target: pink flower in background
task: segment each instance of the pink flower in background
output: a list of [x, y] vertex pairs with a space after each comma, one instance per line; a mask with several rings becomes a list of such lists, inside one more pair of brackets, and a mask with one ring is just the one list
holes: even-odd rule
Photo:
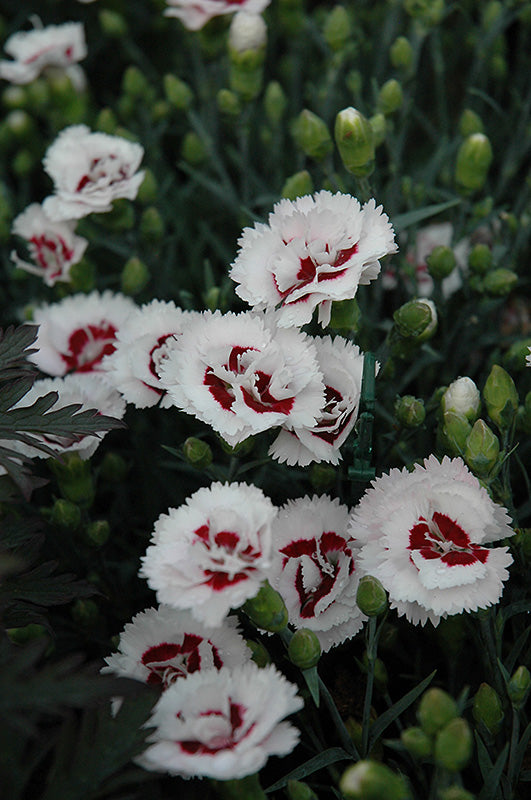
[[151, 545], [147, 550], [140, 573], [157, 593], [158, 600], [176, 608], [187, 609], [199, 620], [209, 626], [219, 626], [231, 608], [238, 608], [248, 599], [256, 595], [269, 567], [271, 555], [271, 524], [277, 512], [271, 501], [257, 487], [240, 483], [227, 484], [215, 483], [209, 487], [201, 489], [192, 495], [183, 506], [160, 516], [156, 523]]
[[177, 681], [162, 694], [147, 725], [156, 727], [148, 740], [152, 745], [136, 760], [143, 768], [188, 777], [208, 777], [222, 780], [237, 779], [253, 774], [263, 767], [271, 755], [285, 755], [292, 751], [298, 742], [299, 732], [283, 719], [301, 709], [304, 701], [296, 694], [297, 686], [288, 682], [284, 676], [271, 665], [260, 670], [252, 661], [231, 670], [227, 668], [197, 672]]
[[499, 601], [512, 559], [507, 547], [490, 547], [486, 545], [513, 535], [506, 509], [494, 503], [476, 478], [459, 458], [438, 460], [431, 455], [422, 466], [417, 464], [412, 472], [394, 469], [374, 481], [352, 513], [348, 531], [363, 544], [359, 559], [364, 571], [378, 578], [389, 593], [391, 606], [415, 624], [424, 624], [428, 619], [435, 625], [446, 616], [489, 606]]
[[318, 320], [324, 327], [330, 322], [331, 302], [353, 298], [360, 284], [367, 284], [378, 276], [380, 269], [379, 259], [397, 250], [392, 226], [380, 207], [372, 199], [362, 207], [357, 199], [345, 194], [322, 191], [312, 196], [304, 196], [295, 201], [283, 200], [275, 205], [267, 224], [255, 223], [254, 228], [245, 228], [238, 242], [240, 248], [229, 275], [237, 283], [236, 294], [258, 310], [279, 308], [279, 326], [300, 326], [310, 321], [314, 310], [318, 307]]
[[98, 132], [92, 133], [86, 125], [74, 125], [63, 130], [48, 149], [43, 160], [44, 169], [53, 180], [55, 194], [44, 201], [43, 206], [45, 213], [54, 220], [78, 219], [90, 214], [110, 211], [114, 200], [120, 198], [135, 199], [144, 177], [144, 171], [137, 172], [144, 153], [142, 146], [120, 137]]
[[0, 61], [0, 78], [15, 84], [27, 84], [37, 78], [46, 67], [68, 68], [85, 58], [87, 53], [83, 24], [76, 22], [69, 22], [61, 25], [53, 25], [24, 32], [18, 32], [9, 37], [4, 46], [4, 50], [12, 57], [13, 61]]
[[52, 286], [57, 282], [68, 282], [70, 278], [70, 268], [81, 260], [88, 244], [87, 240], [74, 234], [75, 221], [52, 222], [44, 212], [39, 204], [34, 203], [27, 207], [24, 212], [18, 215], [13, 222], [12, 232], [26, 240], [32, 264], [22, 259], [13, 251], [10, 256], [16, 266], [26, 271], [41, 277], [46, 285]]
[[188, 30], [199, 30], [211, 19], [218, 16], [243, 11], [253, 14], [260, 14], [269, 4], [271, 0], [166, 0], [168, 6], [164, 12], [165, 16], [178, 18]]
[[79, 294], [73, 295], [53, 304], [44, 304], [34, 310], [33, 322], [40, 326], [35, 344], [36, 351], [29, 359], [47, 374], [60, 376], [70, 372], [102, 372], [102, 363], [104, 356], [111, 354], [115, 349], [117, 332], [132, 311], [137, 307], [130, 298], [107, 291], [100, 293], [95, 291], [90, 294]]

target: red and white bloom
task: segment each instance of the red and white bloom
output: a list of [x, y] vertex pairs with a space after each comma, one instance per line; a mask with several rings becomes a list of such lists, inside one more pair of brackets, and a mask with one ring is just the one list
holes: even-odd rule
[[244, 11], [253, 14], [260, 14], [269, 4], [271, 0], [166, 0], [168, 7], [164, 12], [165, 16], [178, 18], [188, 30], [199, 30], [213, 17]]
[[356, 539], [364, 543], [360, 555], [360, 563], [365, 571], [379, 579], [389, 594], [391, 605], [412, 622], [424, 624], [428, 619], [435, 625], [446, 616], [489, 606], [499, 601], [512, 559], [507, 547], [489, 547], [485, 545], [513, 535], [506, 509], [494, 503], [474, 475], [469, 471], [460, 458], [438, 460], [431, 455], [422, 466], [417, 464], [412, 472], [395, 469], [374, 481], [352, 513], [349, 530]]
[[104, 659], [107, 665], [102, 672], [133, 678], [166, 689], [178, 679], [200, 670], [238, 667], [251, 659], [251, 652], [237, 629], [237, 620], [228, 617], [219, 628], [209, 628], [198, 622], [189, 612], [162, 605], [157, 609], [151, 608], [137, 614], [120, 635], [118, 652]]
[[531, 347], [528, 348], [529, 351], [527, 355], [526, 356], [526, 366], [531, 367]]
[[271, 501], [257, 487], [240, 483], [227, 484], [216, 483], [201, 489], [192, 495], [183, 506], [160, 516], [156, 523], [151, 545], [147, 550], [140, 573], [157, 593], [158, 600], [176, 608], [189, 609], [197, 619], [211, 626], [219, 626], [231, 608], [237, 608], [256, 595], [270, 565], [271, 553], [271, 525], [276, 515], [276, 510]]
[[205, 312], [183, 332], [178, 347], [170, 353], [160, 368], [161, 380], [174, 404], [212, 426], [232, 447], [251, 435], [279, 425], [289, 427], [313, 426], [323, 404], [324, 388], [318, 366], [315, 348], [308, 337], [298, 331], [275, 328], [274, 320], [248, 312], [236, 315]]
[[333, 339], [329, 337], [314, 338], [314, 344], [317, 350], [319, 367], [325, 386], [325, 401], [314, 427], [283, 429], [269, 450], [270, 455], [282, 463], [305, 466], [313, 462], [328, 462], [336, 465], [342, 457], [339, 448], [345, 443], [357, 420], [363, 371], [363, 356], [358, 347], [338, 335]]
[[144, 153], [142, 146], [120, 137], [98, 132], [93, 133], [86, 125], [74, 125], [63, 130], [48, 149], [43, 160], [44, 169], [54, 182], [55, 195], [47, 198], [43, 204], [44, 211], [53, 220], [78, 219], [90, 214], [110, 211], [114, 200], [120, 198], [135, 199], [144, 177], [144, 171], [137, 172]]
[[161, 407], [171, 406], [172, 402], [160, 380], [160, 370], [169, 353], [176, 345], [183, 331], [190, 321], [199, 316], [198, 312], [184, 311], [176, 306], [172, 301], [153, 300], [134, 311], [117, 332], [114, 352], [104, 360], [103, 366], [110, 381], [123, 395], [126, 401], [140, 408], [152, 406], [160, 402]]
[[358, 546], [347, 533], [349, 510], [336, 499], [323, 495], [303, 498], [288, 502], [279, 512], [273, 527], [273, 545], [275, 556], [269, 576], [270, 582], [283, 598], [289, 613], [289, 622], [297, 628], [308, 628], [315, 632], [324, 651], [354, 636], [361, 628], [366, 618], [356, 604], [356, 594], [360, 576], [357, 562]]
[[284, 676], [271, 665], [260, 670], [253, 661], [232, 670], [228, 669], [201, 671], [177, 681], [162, 694], [147, 725], [157, 728], [148, 739], [153, 744], [136, 760], [144, 768], [186, 777], [209, 777], [224, 780], [241, 778], [254, 773], [263, 767], [271, 755], [283, 756], [292, 751], [299, 741], [299, 731], [282, 719], [301, 709], [304, 701], [296, 694], [297, 686], [288, 682]]
[[26, 240], [32, 264], [23, 260], [13, 251], [10, 256], [16, 266], [26, 271], [41, 277], [46, 285], [52, 286], [57, 282], [68, 282], [70, 278], [70, 268], [81, 260], [88, 244], [87, 240], [74, 234], [75, 221], [52, 222], [46, 215], [39, 204], [34, 203], [29, 206], [14, 219], [12, 232]]
[[392, 226], [380, 207], [372, 199], [362, 207], [356, 198], [345, 194], [322, 191], [312, 196], [305, 196], [293, 201], [285, 199], [275, 205], [267, 224], [255, 223], [254, 228], [245, 228], [238, 242], [240, 249], [231, 269], [230, 277], [237, 283], [236, 294], [258, 310], [279, 308], [279, 326], [302, 326], [311, 320], [314, 309], [318, 308], [319, 322], [324, 326], [330, 322], [331, 302], [353, 298], [360, 284], [367, 284], [378, 276], [380, 269], [379, 259], [397, 250]]
[[33, 321], [40, 326], [35, 344], [36, 352], [29, 357], [46, 374], [61, 376], [69, 372], [102, 372], [102, 359], [115, 351], [117, 332], [136, 306], [130, 298], [107, 291], [100, 293], [95, 291], [88, 295], [82, 294], [72, 295], [55, 304], [45, 304], [34, 310]]
[[50, 25], [46, 27], [15, 33], [7, 40], [4, 46], [4, 51], [12, 57], [13, 61], [0, 61], [0, 78], [15, 84], [26, 84], [36, 79], [46, 67], [68, 68], [85, 58], [87, 53], [83, 24], [76, 22], [70, 22], [60, 25]]

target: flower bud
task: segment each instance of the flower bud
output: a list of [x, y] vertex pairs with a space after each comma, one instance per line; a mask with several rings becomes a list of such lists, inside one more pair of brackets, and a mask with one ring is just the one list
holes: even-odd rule
[[114, 135], [116, 131], [118, 123], [115, 114], [111, 108], [106, 107], [106, 108], [101, 109], [96, 119], [95, 129], [109, 135]]
[[483, 397], [488, 415], [500, 430], [504, 430], [510, 427], [516, 413], [518, 406], [518, 394], [513, 379], [500, 365], [494, 364], [486, 381], [483, 391]]
[[110, 535], [110, 526], [107, 520], [96, 520], [86, 526], [85, 533], [89, 543], [96, 547], [101, 547], [106, 543]]
[[483, 133], [484, 127], [481, 119], [477, 113], [472, 110], [467, 108], [462, 113], [459, 122], [459, 133], [465, 138], [476, 133]]
[[425, 419], [426, 413], [423, 400], [410, 395], [406, 396], [397, 398], [394, 405], [394, 414], [399, 423], [405, 427], [410, 428], [421, 426]]
[[530, 353], [531, 343], [531, 338], [521, 340], [517, 341], [512, 344], [504, 355], [504, 364], [516, 372], [526, 368], [526, 359]]
[[254, 624], [258, 627], [271, 632], [278, 632], [284, 629], [288, 622], [288, 613], [281, 595], [275, 590], [271, 586], [268, 581], [265, 581], [256, 596], [246, 601], [243, 606], [243, 610], [249, 617]]
[[474, 381], [470, 377], [460, 377], [451, 383], [444, 393], [441, 402], [443, 412], [452, 412], [456, 414], [464, 416], [468, 421], [473, 423], [479, 416], [481, 405], [480, 393]]
[[333, 144], [327, 127], [323, 120], [315, 114], [307, 109], [304, 109], [294, 121], [291, 126], [291, 133], [297, 146], [309, 157], [319, 161], [329, 154], [333, 148]]
[[101, 214], [98, 221], [106, 228], [113, 231], [120, 231], [131, 230], [135, 225], [135, 215], [133, 206], [131, 202], [124, 198], [120, 198], [113, 201], [112, 210], [105, 214]]
[[241, 104], [238, 95], [228, 89], [224, 88], [219, 90], [216, 97], [217, 106], [220, 112], [229, 116], [238, 116], [241, 112]]
[[264, 98], [264, 107], [267, 118], [271, 125], [278, 126], [283, 118], [286, 108], [288, 102], [284, 91], [281, 85], [278, 81], [271, 81], [266, 88]]
[[462, 455], [465, 449], [467, 440], [471, 432], [472, 427], [465, 416], [456, 413], [452, 411], [448, 411], [443, 413], [443, 425], [441, 429], [441, 444], [453, 455]]
[[33, 136], [35, 132], [35, 128], [33, 120], [27, 112], [21, 109], [17, 109], [10, 112], [5, 119], [5, 123], [9, 132], [14, 139], [20, 141], [27, 140]]
[[78, 504], [82, 508], [87, 508], [92, 504], [94, 497], [94, 486], [90, 462], [82, 460], [76, 452], [63, 454], [61, 461], [54, 459], [49, 462], [50, 468], [56, 477], [60, 491], [64, 498]]
[[457, 705], [455, 701], [451, 696], [441, 689], [437, 688], [431, 688], [426, 691], [422, 697], [417, 712], [417, 717], [421, 726], [425, 733], [431, 736], [435, 734], [443, 728], [452, 720], [457, 717]]
[[503, 13], [503, 3], [498, 0], [491, 0], [490, 2], [483, 4], [481, 16], [481, 26], [484, 31], [488, 31], [500, 18]]
[[379, 580], [371, 575], [365, 575], [360, 580], [357, 591], [356, 599], [359, 609], [369, 617], [381, 615], [387, 608], [388, 604], [386, 592]]
[[2, 93], [2, 105], [9, 110], [20, 109], [25, 108], [28, 103], [28, 96], [24, 86], [10, 85]]
[[99, 22], [103, 33], [112, 38], [124, 39], [128, 33], [128, 27], [125, 19], [123, 15], [109, 9], [102, 9], [98, 15]]
[[236, 92], [246, 101], [254, 99], [259, 93], [262, 87], [263, 69], [267, 37], [267, 26], [261, 15], [241, 11], [234, 15], [229, 30], [230, 84], [231, 89]]
[[173, 74], [166, 74], [163, 78], [163, 82], [164, 92], [167, 99], [172, 106], [179, 110], [187, 110], [193, 102], [194, 94], [189, 85]]
[[500, 449], [500, 444], [497, 437], [481, 418], [475, 422], [467, 440], [464, 453], [464, 457], [467, 464], [476, 475], [480, 478], [487, 478], [494, 468], [498, 460]]
[[125, 94], [137, 99], [144, 98], [150, 94], [150, 86], [144, 74], [139, 68], [134, 65], [129, 65], [125, 71], [122, 80], [122, 89]]
[[331, 317], [329, 326], [337, 330], [348, 331], [358, 331], [361, 318], [361, 312], [358, 304], [356, 298], [346, 300], [336, 301], [332, 303]]
[[290, 641], [288, 647], [288, 656], [293, 664], [303, 670], [308, 669], [314, 666], [318, 663], [321, 653], [321, 647], [318, 638], [314, 632], [306, 628], [302, 628], [295, 631]]
[[313, 489], [320, 493], [327, 491], [335, 484], [337, 475], [335, 468], [329, 464], [321, 463], [312, 464], [310, 471], [310, 481]]
[[77, 505], [66, 499], [59, 498], [55, 500], [50, 518], [51, 522], [59, 527], [66, 529], [74, 530], [79, 527], [81, 520], [81, 513], [80, 509]]
[[34, 154], [29, 150], [24, 148], [19, 150], [15, 155], [11, 162], [11, 168], [14, 174], [21, 178], [29, 176], [36, 166], [37, 160]]
[[445, 0], [404, 0], [404, 7], [407, 13], [412, 17], [418, 20], [427, 26], [433, 26], [438, 24], [444, 16], [445, 8]]
[[496, 296], [504, 296], [510, 293], [518, 281], [518, 275], [513, 271], [508, 269], [501, 268], [490, 271], [485, 277], [484, 282], [485, 291], [490, 294]]
[[531, 675], [527, 667], [523, 666], [519, 666], [510, 679], [507, 684], [507, 692], [512, 706], [517, 710], [521, 710], [524, 706], [527, 700], [531, 687]]
[[209, 466], [213, 460], [213, 455], [212, 450], [208, 443], [194, 437], [188, 437], [183, 445], [183, 454], [187, 462], [198, 469], [203, 469]]
[[491, 269], [493, 261], [492, 252], [489, 246], [482, 243], [477, 243], [471, 250], [468, 257], [468, 266], [473, 273], [480, 275], [484, 275]]
[[372, 173], [374, 166], [375, 149], [374, 134], [371, 124], [359, 111], [352, 107], [348, 107], [339, 112], [336, 117], [335, 126], [335, 139], [341, 159], [346, 169], [357, 177], [366, 177]]
[[139, 229], [141, 237], [148, 242], [157, 242], [161, 240], [164, 235], [165, 229], [164, 221], [157, 208], [153, 206], [149, 206], [142, 212]]
[[392, 66], [398, 69], [409, 70], [413, 63], [413, 49], [408, 39], [404, 36], [399, 36], [393, 43], [391, 46], [389, 55]]
[[261, 669], [271, 663], [271, 658], [267, 650], [261, 642], [253, 640], [246, 640], [246, 644], [252, 653], [251, 658]]
[[293, 200], [303, 196], [313, 194], [313, 182], [311, 176], [307, 170], [302, 170], [287, 178], [281, 192], [281, 197], [286, 199]]
[[479, 688], [474, 697], [473, 704], [473, 715], [477, 724], [484, 726], [489, 733], [494, 737], [499, 731], [504, 718], [504, 714], [500, 698], [496, 691], [487, 683], [482, 683]]
[[38, 639], [46, 638], [51, 642], [50, 636], [49, 632], [43, 624], [31, 623], [22, 627], [10, 628], [6, 630], [6, 632], [9, 638], [14, 644], [23, 645]]
[[471, 730], [466, 720], [462, 718], [458, 717], [449, 722], [436, 736], [434, 754], [436, 765], [453, 772], [460, 772], [468, 763], [472, 754], [473, 740]]
[[131, 257], [125, 264], [121, 274], [121, 288], [123, 293], [132, 296], [137, 294], [148, 284], [150, 277], [149, 270], [142, 260], [136, 257]]
[[184, 136], [181, 147], [181, 155], [185, 161], [194, 166], [202, 164], [208, 158], [208, 152], [202, 139], [193, 131], [188, 131]]
[[233, 16], [229, 31], [229, 48], [236, 53], [240, 54], [249, 51], [256, 51], [265, 47], [267, 40], [267, 26], [263, 18], [260, 14], [250, 13], [243, 11]]
[[489, 168], [493, 157], [492, 148], [489, 140], [483, 133], [476, 133], [467, 137], [458, 150], [456, 166], [456, 180], [459, 186], [466, 192], [473, 192], [480, 189], [484, 186]]
[[234, 446], [230, 445], [219, 435], [218, 440], [223, 452], [231, 456], [244, 457], [250, 454], [254, 447], [255, 441], [254, 437], [250, 436], [246, 439]]
[[99, 616], [99, 610], [97, 605], [92, 599], [78, 599], [74, 604], [71, 610], [71, 616], [75, 622], [84, 627], [93, 627]]
[[156, 178], [151, 169], [146, 168], [144, 178], [138, 190], [137, 201], [143, 204], [153, 203], [158, 197], [158, 183]]
[[325, 21], [323, 33], [325, 40], [331, 49], [336, 52], [342, 50], [351, 36], [352, 31], [350, 17], [344, 6], [340, 5], [336, 5], [328, 14]]
[[403, 730], [400, 737], [403, 745], [412, 756], [417, 759], [424, 759], [429, 757], [432, 752], [432, 739], [419, 727], [414, 726]]
[[377, 113], [370, 118], [369, 121], [373, 131], [375, 148], [381, 145], [385, 141], [387, 130], [387, 125], [384, 113]]
[[[386, 692], [388, 684], [388, 671], [383, 661], [379, 658], [375, 658], [373, 662], [373, 671], [374, 683], [377, 689], [382, 693]], [[362, 662], [363, 667], [366, 673], [369, 667], [369, 659], [367, 650], [365, 650], [363, 654]]]
[[449, 276], [456, 266], [456, 259], [453, 250], [449, 247], [441, 245], [434, 248], [428, 256], [426, 260], [428, 271], [432, 278], [437, 280], [441, 280]]
[[416, 299], [408, 302], [395, 311], [393, 317], [398, 332], [402, 337], [415, 339], [419, 343], [427, 340], [435, 333], [437, 325], [437, 313], [435, 305], [432, 301], [424, 299]]
[[348, 89], [355, 97], [360, 94], [362, 90], [363, 86], [363, 77], [360, 71], [352, 69], [348, 72], [345, 78], [345, 82]]
[[439, 796], [439, 800], [475, 800], [476, 796], [466, 790], [462, 787], [457, 785], [453, 785], [444, 789], [440, 791]]
[[95, 287], [95, 269], [93, 263], [86, 260], [87, 259], [82, 259], [81, 261], [71, 267], [69, 272], [70, 286], [73, 291], [87, 293], [92, 291]]
[[286, 788], [286, 792], [289, 800], [318, 800], [317, 796], [307, 784], [303, 782], [290, 779], [287, 783]]
[[107, 452], [104, 457], [99, 470], [100, 477], [107, 481], [115, 483], [120, 482], [124, 480], [129, 470], [129, 468], [124, 458], [117, 453], [113, 452]]
[[382, 763], [370, 760], [362, 760], [347, 769], [341, 777], [339, 787], [342, 794], [348, 800], [410, 800], [411, 796], [404, 779]]
[[389, 79], [379, 90], [377, 103], [380, 111], [385, 115], [392, 114], [400, 108], [403, 102], [403, 92], [400, 83], [395, 79]]

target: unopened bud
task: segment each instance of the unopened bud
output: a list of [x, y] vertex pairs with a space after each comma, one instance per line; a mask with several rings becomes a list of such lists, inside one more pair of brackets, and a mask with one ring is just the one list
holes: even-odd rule
[[267, 40], [267, 26], [262, 16], [258, 14], [241, 11], [233, 16], [229, 31], [229, 48], [237, 53], [244, 53], [248, 51], [256, 51], [265, 47]]
[[224, 88], [219, 90], [216, 97], [217, 106], [221, 113], [225, 114], [228, 116], [238, 116], [241, 112], [241, 104], [237, 94], [228, 89]]
[[183, 454], [187, 462], [198, 469], [205, 469], [213, 462], [213, 454], [211, 448], [207, 442], [193, 437], [188, 437], [183, 445]]
[[506, 352], [503, 359], [506, 366], [516, 371], [519, 371], [526, 368], [527, 364], [527, 358], [530, 354], [531, 342], [531, 338], [527, 338], [513, 343]]
[[336, 470], [330, 464], [320, 463], [313, 464], [310, 470], [310, 481], [313, 489], [320, 493], [328, 490], [335, 484], [337, 476]]
[[373, 131], [374, 137], [374, 142], [375, 148], [379, 146], [385, 141], [387, 130], [387, 125], [384, 113], [377, 113], [370, 118], [369, 121]]
[[116, 131], [118, 123], [115, 114], [111, 108], [106, 107], [106, 108], [101, 109], [96, 119], [95, 129], [102, 132], [110, 135], [114, 135]]
[[459, 133], [465, 138], [476, 133], [483, 133], [484, 128], [482, 120], [477, 113], [472, 110], [467, 108], [462, 113], [459, 122]]
[[350, 70], [347, 74], [345, 78], [345, 82], [348, 89], [355, 97], [360, 94], [362, 90], [363, 86], [363, 76], [359, 70]]
[[393, 43], [391, 46], [389, 55], [392, 66], [398, 69], [409, 70], [413, 63], [413, 49], [408, 39], [404, 36], [399, 36]]
[[157, 242], [161, 240], [164, 235], [165, 227], [164, 222], [160, 213], [156, 207], [150, 206], [143, 211], [141, 216], [139, 229], [141, 237], [148, 242]]
[[308, 109], [304, 109], [293, 122], [291, 128], [291, 133], [297, 146], [309, 157], [319, 161], [323, 159], [333, 148], [333, 143], [327, 127], [324, 121], [319, 117]]
[[332, 303], [331, 317], [329, 325], [336, 330], [349, 331], [358, 331], [361, 317], [361, 312], [356, 298], [346, 300], [336, 301]]
[[472, 429], [471, 425], [465, 416], [452, 411], [448, 411], [443, 413], [443, 424], [441, 432], [442, 443], [449, 452], [453, 455], [462, 455], [465, 449], [467, 441]]
[[254, 447], [255, 441], [254, 437], [250, 436], [241, 442], [233, 446], [229, 445], [220, 435], [218, 438], [222, 450], [227, 454], [231, 456], [244, 457], [250, 454]]
[[462, 787], [457, 785], [453, 785], [444, 789], [440, 791], [439, 796], [439, 800], [476, 800], [476, 796]]
[[425, 421], [426, 412], [423, 400], [410, 395], [398, 398], [395, 402], [394, 409], [395, 416], [399, 423], [405, 427], [410, 428], [414, 428], [419, 426]]
[[229, 31], [230, 81], [230, 88], [237, 93], [246, 101], [254, 99], [259, 93], [262, 87], [263, 75], [263, 66], [267, 37], [267, 26], [261, 15], [241, 11], [233, 17]]
[[445, 10], [445, 0], [404, 0], [404, 7], [407, 13], [412, 17], [418, 20], [427, 26], [435, 26], [442, 20]]
[[123, 15], [109, 9], [102, 9], [98, 16], [100, 25], [102, 32], [111, 38], [117, 38], [122, 39], [126, 37], [128, 33], [128, 27], [125, 19]]
[[158, 183], [156, 178], [151, 169], [146, 168], [144, 178], [138, 190], [137, 199], [140, 203], [145, 204], [155, 202], [158, 196]]
[[117, 453], [111, 452], [107, 452], [104, 457], [103, 461], [101, 462], [99, 474], [105, 481], [109, 481], [114, 483], [123, 481], [128, 473], [129, 468], [124, 458]]
[[479, 416], [481, 405], [480, 393], [475, 383], [471, 378], [464, 376], [457, 379], [451, 383], [444, 393], [441, 402], [443, 412], [452, 412], [456, 414], [464, 416], [469, 422], [473, 423]]
[[482, 419], [478, 419], [475, 423], [468, 437], [464, 453], [464, 457], [467, 464], [478, 477], [483, 478], [487, 478], [495, 467], [499, 458], [500, 446], [499, 440], [486, 423]]
[[393, 113], [399, 109], [403, 102], [403, 92], [400, 83], [395, 79], [389, 79], [380, 89], [378, 96], [378, 107], [383, 114], [388, 115]]
[[137, 257], [131, 257], [125, 264], [121, 274], [121, 288], [123, 293], [132, 296], [138, 294], [147, 284], [150, 278], [150, 274], [146, 265]]
[[30, 150], [23, 148], [17, 152], [11, 162], [11, 170], [19, 177], [28, 177], [34, 169], [36, 165], [37, 160], [34, 154]]
[[135, 99], [146, 97], [149, 93], [149, 84], [144, 74], [139, 68], [134, 65], [130, 65], [126, 69], [123, 75], [122, 82], [122, 88], [125, 94]]
[[301, 628], [295, 632], [288, 645], [288, 656], [293, 664], [303, 670], [308, 669], [314, 666], [318, 663], [321, 653], [321, 647], [316, 634], [309, 629]]
[[531, 675], [527, 667], [523, 666], [519, 666], [510, 679], [507, 684], [507, 692], [511, 703], [517, 711], [523, 708], [527, 700], [531, 687]]
[[246, 640], [246, 644], [252, 653], [251, 658], [261, 669], [271, 663], [271, 658], [267, 650], [261, 642], [254, 640]]
[[35, 623], [31, 623], [22, 627], [12, 628], [7, 629], [6, 632], [10, 640], [14, 643], [19, 645], [23, 645], [35, 640], [44, 638], [45, 637], [49, 639], [50, 635], [46, 627], [43, 625]]
[[489, 140], [483, 133], [476, 133], [467, 137], [458, 150], [456, 166], [456, 179], [458, 184], [467, 192], [472, 192], [480, 189], [484, 186], [489, 168], [493, 157], [492, 148]]
[[26, 140], [34, 134], [35, 128], [33, 120], [27, 112], [21, 109], [10, 111], [5, 119], [5, 123], [12, 137], [17, 140]]
[[282, 119], [288, 102], [284, 91], [281, 85], [278, 81], [271, 81], [266, 88], [264, 98], [264, 106], [266, 115], [271, 125], [278, 126]]
[[349, 800], [410, 800], [411, 795], [404, 779], [382, 763], [370, 760], [363, 760], [348, 768], [341, 777], [339, 787], [343, 796]]
[[307, 783], [290, 779], [287, 783], [286, 788], [286, 792], [289, 800], [318, 800], [317, 796]]
[[468, 763], [472, 754], [473, 739], [471, 730], [466, 720], [462, 718], [458, 717], [453, 719], [437, 734], [434, 751], [435, 763], [439, 766], [452, 772], [460, 772]]
[[9, 85], [2, 93], [2, 105], [9, 110], [20, 109], [25, 108], [28, 102], [28, 96], [25, 87], [14, 85]]
[[87, 525], [85, 533], [89, 543], [96, 547], [101, 547], [106, 543], [110, 535], [110, 526], [107, 520], [96, 520]]
[[401, 742], [412, 756], [417, 759], [424, 759], [429, 757], [432, 753], [432, 739], [419, 727], [414, 726], [403, 730], [401, 734]]
[[508, 294], [512, 291], [518, 280], [518, 276], [514, 271], [504, 268], [500, 268], [491, 271], [485, 276], [484, 283], [485, 290], [490, 294], [496, 296], [504, 296]]
[[483, 30], [488, 31], [499, 19], [503, 13], [503, 3], [498, 0], [492, 0], [482, 5], [481, 24]]
[[374, 166], [375, 147], [374, 134], [371, 124], [359, 111], [352, 107], [348, 107], [339, 112], [336, 117], [335, 126], [335, 139], [341, 159], [346, 169], [358, 177], [366, 177], [372, 173]]
[[61, 460], [55, 459], [49, 462], [51, 470], [53, 471], [57, 479], [59, 488], [64, 498], [78, 504], [83, 508], [89, 507], [92, 503], [94, 498], [94, 486], [90, 462], [82, 460], [76, 452], [63, 454]]
[[73, 530], [80, 526], [81, 520], [81, 512], [79, 507], [70, 501], [62, 498], [57, 498], [54, 503], [51, 515], [51, 522], [62, 528]]
[[483, 397], [488, 415], [500, 430], [507, 430], [511, 425], [518, 407], [518, 394], [513, 379], [500, 365], [494, 364], [486, 381], [483, 391]]
[[313, 181], [309, 172], [305, 170], [302, 170], [287, 178], [281, 192], [281, 197], [286, 199], [293, 200], [303, 196], [313, 194]]
[[365, 575], [360, 580], [357, 591], [356, 600], [359, 609], [365, 614], [370, 617], [380, 615], [387, 609], [388, 605], [387, 595], [384, 588], [378, 579], [370, 575]]
[[493, 261], [492, 251], [488, 245], [480, 243], [477, 243], [471, 250], [468, 257], [468, 266], [473, 273], [480, 275], [484, 275], [491, 269]]
[[189, 85], [173, 74], [165, 74], [163, 80], [163, 84], [165, 95], [170, 104], [179, 110], [187, 110], [193, 102], [194, 94]]
[[95, 287], [95, 269], [93, 263], [86, 260], [87, 259], [82, 259], [81, 261], [71, 267], [69, 272], [70, 286], [73, 291], [87, 293], [92, 291]]
[[417, 717], [421, 726], [425, 733], [431, 736], [435, 734], [443, 728], [452, 720], [457, 717], [458, 710], [456, 702], [451, 696], [441, 689], [437, 688], [431, 688], [426, 691], [421, 699], [417, 713]]
[[131, 202], [124, 198], [120, 198], [113, 201], [112, 210], [105, 214], [101, 214], [99, 222], [107, 229], [115, 231], [120, 231], [131, 230], [135, 225], [135, 215], [133, 206]]
[[423, 299], [416, 299], [408, 302], [402, 306], [394, 313], [393, 317], [397, 330], [402, 337], [415, 339], [419, 343], [427, 340], [435, 333], [437, 326], [437, 313], [435, 305], [431, 300]]
[[474, 697], [473, 706], [473, 715], [477, 724], [484, 726], [489, 733], [494, 736], [499, 732], [504, 718], [504, 714], [500, 698], [496, 691], [488, 683], [482, 683], [479, 688]]
[[208, 158], [208, 152], [202, 139], [193, 131], [188, 131], [184, 136], [181, 147], [181, 155], [185, 161], [194, 166], [202, 164]]
[[441, 245], [434, 248], [428, 256], [426, 261], [429, 273], [431, 277], [437, 280], [441, 280], [449, 276], [456, 266], [456, 259], [453, 250], [447, 246]]
[[255, 597], [246, 601], [242, 608], [256, 626], [265, 630], [272, 632], [278, 632], [284, 629], [288, 622], [288, 613], [281, 595], [275, 590], [271, 586], [266, 580]]
[[78, 599], [74, 604], [71, 610], [71, 614], [74, 621], [84, 627], [93, 627], [99, 616], [99, 610], [97, 605], [92, 599]]
[[323, 33], [326, 42], [333, 51], [338, 51], [342, 50], [349, 39], [352, 31], [350, 17], [344, 6], [340, 5], [336, 5], [328, 14], [325, 21]]

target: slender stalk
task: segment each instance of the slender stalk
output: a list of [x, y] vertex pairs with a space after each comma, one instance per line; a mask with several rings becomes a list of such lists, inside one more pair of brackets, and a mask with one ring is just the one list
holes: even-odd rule
[[374, 679], [374, 668], [376, 659], [377, 645], [376, 629], [377, 621], [377, 617], [370, 617], [367, 629], [367, 679], [363, 710], [362, 723], [362, 757], [367, 757], [368, 753], [368, 748], [370, 724], [370, 719]]

